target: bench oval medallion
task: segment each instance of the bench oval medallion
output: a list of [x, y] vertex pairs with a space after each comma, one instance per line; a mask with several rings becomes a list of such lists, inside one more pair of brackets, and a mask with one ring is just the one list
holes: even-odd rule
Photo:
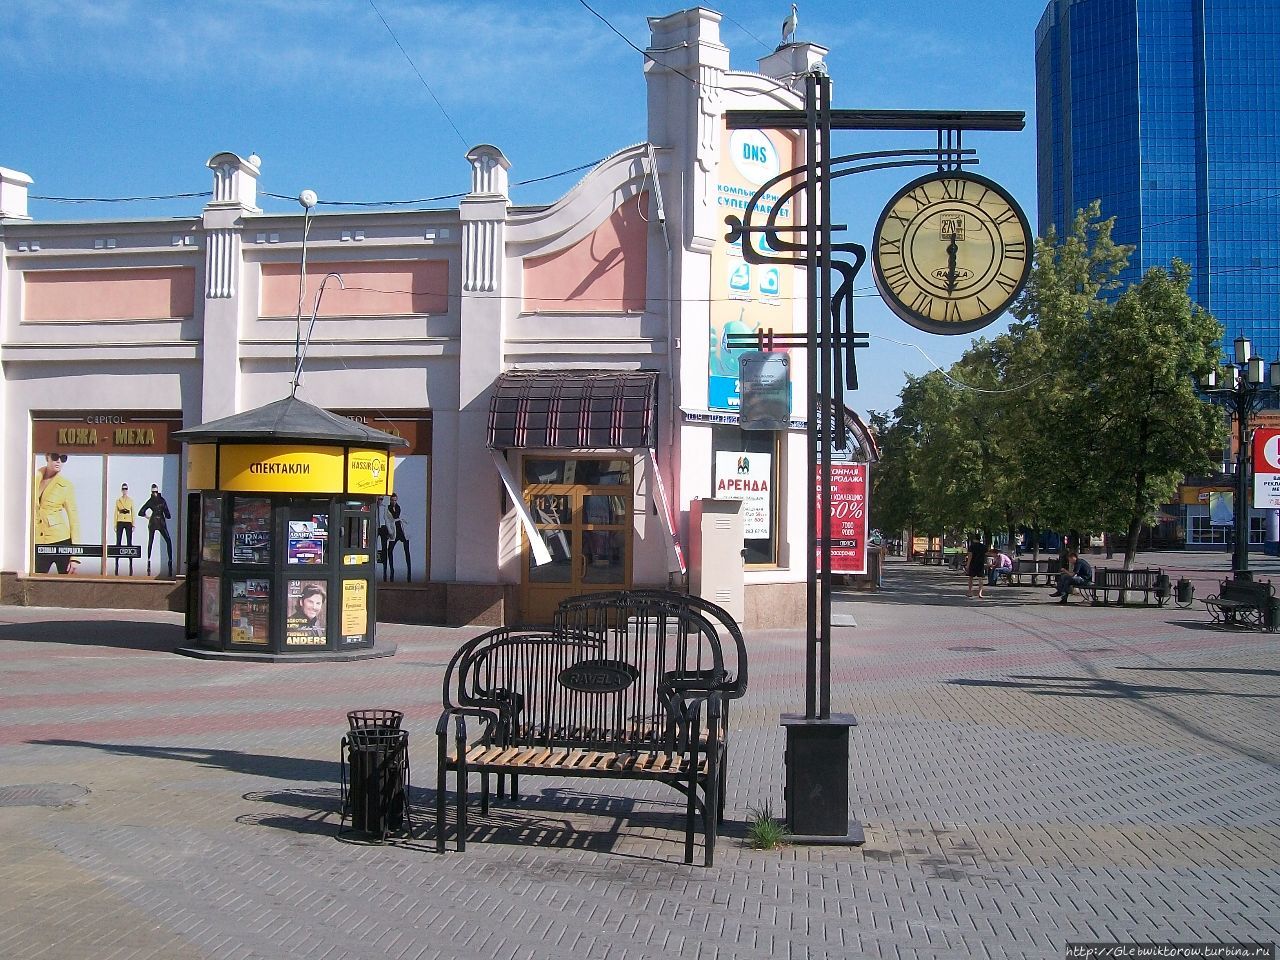
[[558, 676], [558, 682], [567, 689], [587, 693], [616, 693], [627, 689], [639, 676], [638, 670], [629, 663], [615, 660], [583, 660], [562, 670]]

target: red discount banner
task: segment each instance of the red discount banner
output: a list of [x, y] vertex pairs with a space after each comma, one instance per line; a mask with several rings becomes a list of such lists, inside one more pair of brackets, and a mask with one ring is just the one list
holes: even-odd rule
[[[866, 544], [868, 524], [867, 465], [856, 463], [831, 463], [830, 468], [829, 488], [830, 492], [830, 572], [836, 574], [865, 574], [867, 570]], [[821, 514], [819, 513], [817, 530], [820, 538], [822, 529]], [[818, 564], [821, 569], [821, 544], [818, 543]], [[819, 494], [817, 510], [821, 511], [821, 498]], [[816, 476], [814, 482], [821, 483]]]

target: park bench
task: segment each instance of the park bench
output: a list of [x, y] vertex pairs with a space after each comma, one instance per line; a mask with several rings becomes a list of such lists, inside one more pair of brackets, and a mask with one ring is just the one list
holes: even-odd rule
[[920, 555], [920, 562], [924, 565], [942, 565], [944, 559], [942, 550], [931, 550], [922, 551]]
[[[727, 613], [699, 599], [662, 591], [635, 591], [576, 598], [561, 605], [551, 629], [527, 630], [500, 628], [470, 640], [457, 651], [445, 672], [443, 712], [438, 723], [437, 849], [443, 852], [446, 834], [446, 773], [455, 772], [458, 850], [465, 850], [468, 775], [480, 774], [481, 813], [488, 814], [490, 775], [496, 775], [498, 797], [504, 796], [504, 779], [510, 776], [510, 800], [519, 800], [519, 777], [526, 774], [652, 780], [670, 784], [686, 796], [684, 862], [692, 863], [698, 818], [702, 821], [705, 865], [711, 866], [724, 804], [727, 702], [746, 691], [746, 653], [740, 632]], [[721, 631], [729, 633], [731, 654], [727, 664]]]
[[1271, 582], [1234, 579], [1224, 579], [1220, 584], [1219, 594], [1202, 599], [1214, 623], [1250, 626], [1260, 628], [1267, 624], [1270, 605], [1274, 596], [1274, 589]]
[[1062, 563], [1056, 558], [1043, 558], [1039, 559], [1021, 558], [1014, 558], [1013, 563], [1013, 569], [1012, 578], [1021, 586], [1023, 576], [1028, 576], [1032, 585], [1039, 585], [1041, 576], [1045, 578], [1045, 583], [1052, 583], [1055, 575], [1060, 569]]
[[1143, 604], [1148, 605], [1153, 594], [1158, 606], [1163, 607], [1170, 595], [1170, 585], [1161, 568], [1139, 568], [1133, 569], [1111, 568], [1097, 568], [1094, 573], [1093, 602], [1109, 605], [1109, 594], [1116, 594], [1116, 602], [1120, 602], [1122, 597], [1132, 593], [1143, 593]]

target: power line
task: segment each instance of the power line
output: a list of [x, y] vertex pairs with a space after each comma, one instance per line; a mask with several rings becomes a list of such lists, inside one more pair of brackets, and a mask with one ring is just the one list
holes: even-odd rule
[[393, 30], [374, 2], [374, 0], [368, 0], [369, 4], [383, 24], [398, 48], [438, 107], [441, 113], [452, 128], [465, 149], [470, 146], [431, 87], [401, 43]]
[[72, 203], [116, 203], [146, 201], [156, 201], [178, 199], [210, 197], [213, 191], [201, 191], [203, 192], [180, 193], [164, 195], [125, 197], [67, 197], [40, 195], [31, 195], [29, 199], [53, 202]]
[[[578, 0], [579, 4], [600, 21], [633, 50], [650, 62], [669, 70], [694, 85], [719, 92], [732, 92], [747, 96], [756, 96], [765, 95], [767, 91], [751, 90], [738, 87], [726, 87], [704, 82], [656, 58], [646, 51], [640, 48], [622, 33], [607, 19], [583, 0]], [[781, 89], [789, 89], [784, 83], [773, 78], [765, 77]]]

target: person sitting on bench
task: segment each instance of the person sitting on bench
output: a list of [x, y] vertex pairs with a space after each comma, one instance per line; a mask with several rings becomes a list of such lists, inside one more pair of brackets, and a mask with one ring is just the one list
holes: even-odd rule
[[1067, 604], [1072, 588], [1085, 585], [1092, 585], [1094, 578], [1092, 566], [1075, 552], [1068, 552], [1065, 566], [1057, 576], [1057, 588], [1051, 596], [1060, 597], [1059, 604]]
[[990, 561], [988, 572], [988, 585], [995, 586], [1002, 578], [1006, 585], [1010, 583], [1012, 574], [1013, 564], [1006, 548], [1002, 547]]

